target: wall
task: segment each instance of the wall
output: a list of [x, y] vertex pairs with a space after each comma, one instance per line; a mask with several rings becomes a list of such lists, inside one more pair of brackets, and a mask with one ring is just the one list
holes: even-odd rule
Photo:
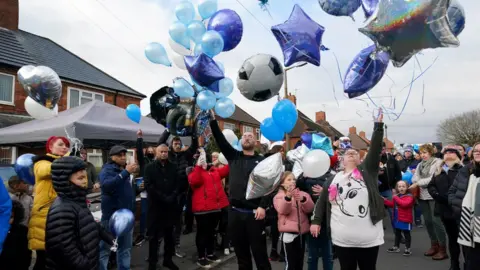
[[[27, 97], [26, 93], [21, 85], [16, 78], [15, 81], [15, 85], [14, 102], [15, 106], [10, 105], [0, 104], [0, 113], [21, 114], [27, 115], [24, 106], [24, 102]], [[114, 100], [115, 94], [111, 92], [104, 91], [89, 87], [66, 82], [62, 82], [62, 96], [58, 105], [60, 111], [66, 110], [68, 108], [67, 104], [68, 96], [68, 87], [74, 87], [82, 90], [93, 91], [91, 92], [101, 93], [105, 95], [104, 101], [110, 104], [114, 104]], [[126, 108], [130, 104], [135, 104], [140, 106], [140, 98], [131, 97], [120, 94], [117, 97], [117, 106], [122, 108]], [[18, 69], [9, 68], [5, 67], [0, 67], [0, 73], [16, 76], [16, 74]]]

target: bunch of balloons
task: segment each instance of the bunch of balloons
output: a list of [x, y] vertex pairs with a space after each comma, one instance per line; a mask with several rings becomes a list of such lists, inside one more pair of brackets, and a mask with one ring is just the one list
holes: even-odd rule
[[283, 139], [286, 133], [290, 133], [295, 126], [298, 118], [298, 114], [297, 110], [295, 106], [291, 101], [287, 99], [283, 99], [275, 104], [272, 110], [272, 117], [265, 118], [262, 122], [260, 127], [262, 135], [266, 138], [271, 141], [279, 141]]
[[19, 82], [23, 87], [28, 97], [26, 98], [24, 103], [26, 111], [33, 117], [40, 120], [52, 118], [58, 114], [58, 106], [57, 106], [62, 94], [62, 84], [60, 79], [56, 72], [50, 68], [45, 66], [38, 66], [26, 65], [19, 69], [17, 73]]
[[322, 149], [310, 149], [304, 144], [303, 144], [295, 149], [291, 150], [287, 153], [287, 159], [294, 164], [292, 171], [297, 179], [302, 173], [304, 177], [315, 178], [319, 177], [323, 175], [329, 170], [330, 166], [330, 158], [328, 153]]

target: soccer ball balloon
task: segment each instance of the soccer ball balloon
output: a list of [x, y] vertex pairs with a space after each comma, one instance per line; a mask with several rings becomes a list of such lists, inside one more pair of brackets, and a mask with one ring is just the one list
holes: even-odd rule
[[277, 59], [271, 55], [265, 54], [258, 54], [246, 59], [238, 72], [237, 82], [237, 86], [243, 96], [250, 100], [259, 102], [267, 100], [278, 94], [279, 91], [283, 83], [284, 77], [284, 71], [283, 67]]

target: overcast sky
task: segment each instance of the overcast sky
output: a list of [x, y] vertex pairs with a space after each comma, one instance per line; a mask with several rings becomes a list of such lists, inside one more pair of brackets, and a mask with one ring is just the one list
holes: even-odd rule
[[[144, 56], [144, 47], [150, 42], [160, 42], [168, 49], [168, 27], [174, 20], [174, 8], [177, 0], [20, 0], [20, 29], [49, 38], [138, 91], [148, 96], [161, 87], [172, 84], [172, 79], [178, 76], [187, 76], [187, 72], [174, 67], [170, 68], [149, 63]], [[235, 10], [242, 19], [244, 28], [243, 39], [238, 47], [214, 58], [224, 63], [227, 75], [235, 81], [238, 69], [246, 58], [258, 53], [272, 54], [283, 61], [282, 52], [269, 28], [286, 20], [296, 2], [315, 20], [326, 28], [322, 43], [332, 51], [322, 52], [322, 68], [310, 65], [288, 72], [288, 87], [297, 97], [297, 107], [314, 120], [315, 111], [326, 110], [328, 122], [347, 135], [349, 126], [355, 125], [358, 131], [365, 130], [370, 135], [373, 104], [370, 100], [358, 101], [345, 99], [333, 52], [337, 55], [341, 72], [343, 76], [349, 64], [359, 51], [372, 43], [356, 29], [363, 26], [364, 17], [360, 8], [355, 15], [356, 21], [346, 17], [333, 17], [322, 11], [316, 0], [269, 0], [269, 9], [271, 16], [260, 8], [257, 0], [219, 0], [219, 8], [229, 8]], [[459, 37], [461, 44], [459, 48], [449, 48], [424, 51], [418, 58], [423, 68], [428, 67], [438, 55], [438, 60], [426, 74], [415, 83], [402, 116], [396, 121], [385, 119], [388, 126], [388, 136], [392, 141], [414, 143], [436, 141], [435, 129], [438, 122], [452, 114], [479, 108], [480, 92], [478, 86], [480, 59], [479, 47], [480, 19], [480, 2], [472, 0], [461, 0], [467, 14], [467, 27]], [[375, 102], [389, 107], [392, 95], [396, 100], [395, 112], [399, 113], [406, 99], [409, 88], [401, 90], [410, 83], [414, 68], [414, 61], [410, 60], [402, 69], [390, 66], [387, 72], [389, 78], [385, 77], [370, 93]], [[231, 97], [235, 103], [260, 121], [269, 116], [276, 99], [260, 103], [246, 100], [236, 88]], [[141, 102], [144, 115], [149, 112], [147, 99]], [[334, 90], [339, 103], [335, 101]], [[420, 73], [417, 66], [416, 74]], [[392, 89], [392, 79], [395, 84]], [[422, 106], [422, 91], [424, 98]]]

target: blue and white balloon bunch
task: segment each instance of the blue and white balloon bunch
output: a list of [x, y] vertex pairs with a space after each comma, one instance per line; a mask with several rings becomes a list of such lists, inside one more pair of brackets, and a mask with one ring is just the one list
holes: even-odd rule
[[298, 113], [295, 104], [287, 99], [283, 99], [275, 104], [272, 110], [272, 117], [265, 118], [261, 124], [260, 128], [262, 135], [266, 138], [271, 141], [279, 141], [284, 139], [285, 133], [291, 132], [295, 126], [298, 118]]

